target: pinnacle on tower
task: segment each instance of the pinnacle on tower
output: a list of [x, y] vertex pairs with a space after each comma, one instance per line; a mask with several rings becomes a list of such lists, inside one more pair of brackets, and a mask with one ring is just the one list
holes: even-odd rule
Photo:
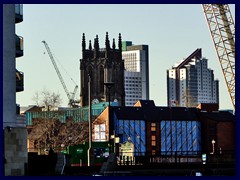
[[89, 40], [89, 50], [92, 50], [91, 40]]
[[106, 32], [106, 40], [105, 41], [106, 49], [110, 49], [110, 43], [108, 37], [108, 32]]
[[121, 33], [119, 33], [119, 39], [118, 46], [119, 50], [122, 50], [122, 44]]
[[99, 48], [98, 35], [97, 34], [94, 42], [94, 48], [96, 52], [97, 50], [98, 52]]
[[112, 47], [114, 50], [116, 46], [115, 45], [115, 38], [113, 38], [113, 42]]
[[85, 33], [83, 33], [82, 40], [82, 50], [85, 50], [86, 48], [85, 35]]

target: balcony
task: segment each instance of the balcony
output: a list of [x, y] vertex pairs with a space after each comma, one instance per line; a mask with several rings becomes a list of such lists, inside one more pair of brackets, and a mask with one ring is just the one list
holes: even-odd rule
[[17, 70], [16, 71], [16, 92], [19, 92], [24, 91], [24, 73]]
[[16, 123], [16, 127], [26, 127], [26, 116], [24, 115], [18, 115], [16, 116], [17, 120]]
[[15, 4], [15, 23], [19, 23], [23, 21], [23, 5], [21, 4]]
[[15, 41], [16, 45], [16, 57], [20, 57], [23, 56], [23, 37], [15, 35], [15, 39], [16, 43]]
[[16, 114], [19, 115], [20, 113], [20, 105], [18, 104], [16, 104]]

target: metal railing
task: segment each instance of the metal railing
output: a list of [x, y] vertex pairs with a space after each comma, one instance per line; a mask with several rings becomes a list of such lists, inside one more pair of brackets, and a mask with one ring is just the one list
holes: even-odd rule
[[[202, 158], [203, 153], [198, 151], [194, 153], [190, 152], [190, 153], [186, 152], [182, 152], [178, 151], [179, 152], [172, 153], [172, 155], [161, 155], [165, 153], [153, 155], [151, 153], [145, 152], [141, 152], [141, 156], [137, 156], [135, 155], [140, 153], [138, 152], [132, 152], [128, 153], [128, 155], [121, 155], [122, 154], [117, 155], [118, 165], [137, 165], [156, 164], [164, 164], [164, 163], [168, 164], [175, 163], [177, 164], [182, 163], [182, 164], [186, 163], [190, 164], [192, 163], [197, 164], [201, 164], [204, 162]], [[206, 163], [211, 164], [217, 163], [220, 164], [230, 163], [231, 164], [235, 164], [235, 152], [233, 151], [225, 151], [220, 154], [221, 153], [211, 154], [207, 154]], [[130, 154], [134, 155], [132, 156], [128, 156]]]
[[23, 51], [23, 37], [19, 36], [16, 35], [16, 50], [21, 51]]

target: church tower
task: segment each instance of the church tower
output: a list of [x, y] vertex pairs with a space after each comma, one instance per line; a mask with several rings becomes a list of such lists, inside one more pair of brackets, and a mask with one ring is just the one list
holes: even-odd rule
[[80, 99], [81, 107], [88, 106], [88, 88], [89, 74], [91, 78], [91, 97], [92, 103], [96, 103], [104, 101], [108, 101], [108, 90], [104, 83], [109, 82], [113, 82], [114, 84], [110, 92], [110, 100], [111, 102], [115, 101], [119, 102], [119, 106], [125, 106], [124, 78], [124, 62], [122, 58], [122, 44], [121, 35], [119, 32], [118, 43], [118, 49], [116, 49], [115, 40], [113, 38], [112, 47], [110, 47], [110, 42], [108, 37], [108, 33], [106, 33], [105, 48], [99, 48], [99, 43], [98, 34], [95, 38], [93, 48], [91, 40], [89, 42], [89, 46], [87, 50], [86, 45], [85, 34], [83, 32], [82, 43], [82, 59], [80, 59], [80, 73], [81, 83], [80, 81], [81, 86]]

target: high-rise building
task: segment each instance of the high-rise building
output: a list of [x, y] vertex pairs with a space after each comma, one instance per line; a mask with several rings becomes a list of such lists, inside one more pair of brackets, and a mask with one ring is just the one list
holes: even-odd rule
[[131, 41], [123, 41], [122, 44], [122, 56], [124, 60], [124, 65], [125, 69], [124, 73], [125, 89], [125, 105], [128, 106], [132, 106], [139, 100], [148, 100], [149, 98], [149, 62], [148, 45], [133, 45]]
[[20, 4], [3, 4], [3, 112], [4, 146], [4, 176], [20, 176], [25, 175], [27, 161], [27, 132], [25, 120], [25, 116], [20, 115], [20, 107], [16, 103], [16, 92], [21, 92], [24, 88], [23, 82], [24, 74], [16, 69], [16, 57], [23, 57], [23, 38], [17, 35], [15, 31], [15, 24], [19, 23], [23, 21], [23, 6]]
[[[91, 97], [92, 103], [96, 103], [104, 101], [118, 102], [121, 107], [125, 105], [124, 80], [124, 62], [122, 58], [122, 47], [121, 34], [119, 34], [118, 44], [118, 48], [116, 50], [115, 39], [113, 39], [112, 47], [110, 47], [110, 42], [108, 38], [108, 33], [106, 33], [105, 48], [99, 48], [98, 36], [97, 35], [94, 41], [94, 48], [92, 48], [91, 41], [89, 41], [89, 47], [90, 48], [86, 49], [85, 35], [83, 33], [82, 44], [82, 58], [80, 61], [81, 84], [80, 101], [82, 107], [89, 105], [88, 101], [89, 97], [88, 89], [89, 75], [91, 78]], [[110, 93], [108, 93], [108, 87], [103, 85], [110, 82], [114, 84], [113, 85], [110, 90]], [[110, 99], [108, 98], [110, 94]]]
[[213, 70], [209, 69], [207, 63], [208, 59], [202, 57], [202, 52], [201, 48], [195, 50], [192, 54], [185, 59], [178, 63], [173, 66], [172, 69], [167, 70], [167, 82], [168, 106], [196, 107], [201, 103], [219, 103], [219, 84], [218, 80], [214, 80], [214, 75]]

